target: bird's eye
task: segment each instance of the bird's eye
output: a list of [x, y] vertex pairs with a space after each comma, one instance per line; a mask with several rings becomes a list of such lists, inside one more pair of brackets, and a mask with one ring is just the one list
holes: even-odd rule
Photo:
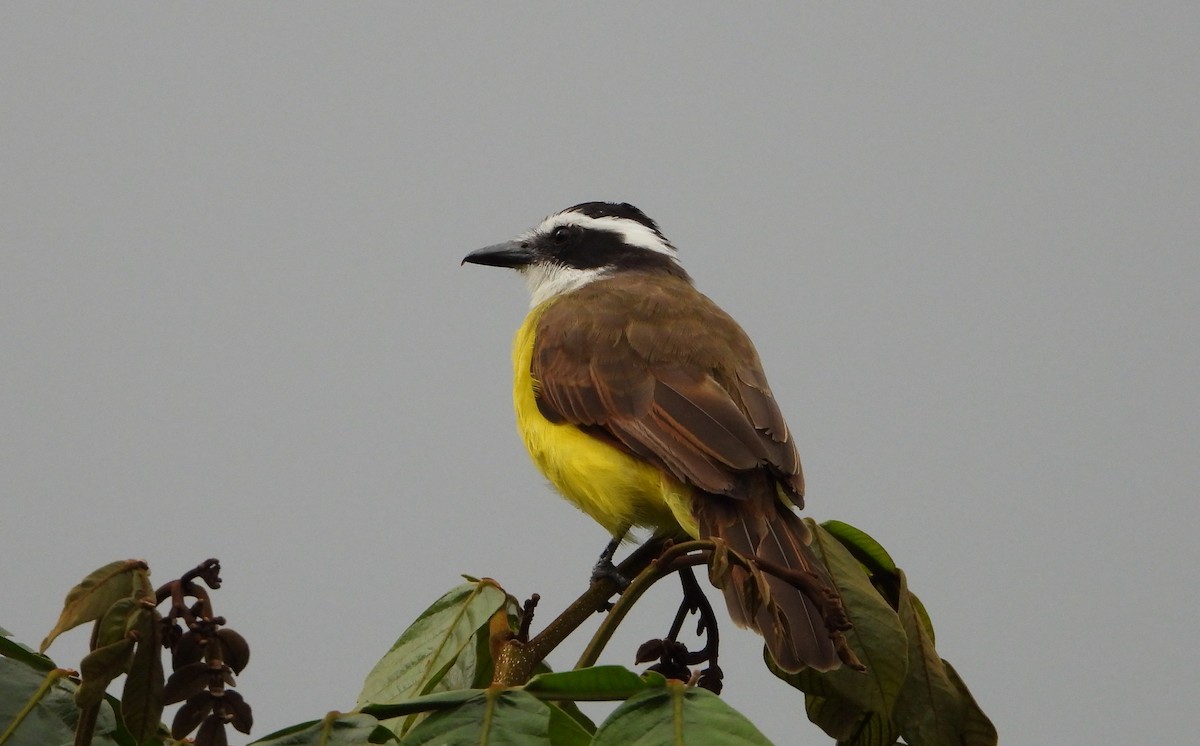
[[557, 226], [551, 233], [551, 239], [558, 244], [564, 244], [569, 240], [572, 234], [570, 227], [566, 226]]

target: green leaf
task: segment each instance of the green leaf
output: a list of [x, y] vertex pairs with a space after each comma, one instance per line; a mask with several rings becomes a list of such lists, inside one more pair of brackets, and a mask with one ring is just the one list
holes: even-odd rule
[[565, 711], [557, 703], [550, 705], [550, 721], [549, 734], [550, 742], [556, 746], [588, 746], [592, 741], [592, 733], [595, 729], [593, 725], [590, 729], [582, 724], [576, 715]]
[[459, 585], [444, 595], [428, 608], [404, 631], [390, 650], [376, 665], [367, 677], [358, 699], [358, 705], [395, 702], [427, 693], [446, 672], [450, 664], [464, 651], [474, 650], [476, 632], [485, 627], [491, 615], [505, 603], [506, 594], [490, 580]]
[[15, 640], [7, 639], [12, 635], [0, 627], [0, 656], [8, 657], [43, 672], [52, 670], [56, 667], [52, 659]]
[[131, 597], [125, 597], [117, 600], [106, 610], [100, 622], [96, 640], [96, 648], [100, 648], [116, 642], [124, 638], [131, 627], [131, 615], [142, 606], [140, 602]]
[[865, 674], [846, 666], [824, 673], [806, 669], [792, 675], [779, 670], [768, 657], [768, 665], [777, 676], [802, 691], [827, 699], [845, 700], [858, 708], [861, 715], [855, 721], [865, 720], [865, 713], [876, 713], [885, 720], [889, 718], [904, 682], [908, 661], [907, 641], [904, 629], [896, 613], [875, 588], [857, 560], [837, 539], [820, 525], [806, 519], [813, 533], [813, 546], [827, 567], [853, 628], [845, 633], [848, 643], [867, 668]]
[[523, 688], [543, 700], [599, 701], [624, 700], [644, 690], [647, 685], [644, 679], [636, 673], [622, 666], [614, 665], [605, 665], [557, 673], [547, 673], [534, 676]]
[[905, 574], [900, 570], [900, 617], [909, 640], [909, 663], [908, 674], [895, 708], [893, 718], [907, 743], [913, 746], [960, 746], [966, 718], [966, 701], [951, 679], [938, 654], [908, 591]]
[[830, 520], [820, 524], [823, 529], [843, 544], [857, 560], [867, 567], [874, 573], [878, 572], [894, 574], [897, 568], [893, 560], [885, 549], [881, 545], [865, 532], [849, 524], [835, 520]]
[[58, 635], [81, 624], [99, 619], [115, 602], [132, 595], [137, 580], [139, 589], [148, 568], [144, 561], [136, 560], [124, 560], [110, 563], [92, 572], [67, 594], [58, 622], [41, 644], [39, 651], [44, 652]]
[[899, 736], [899, 731], [889, 718], [877, 713], [866, 711], [844, 699], [828, 699], [810, 694], [805, 696], [806, 711], [810, 720], [821, 727], [827, 734], [836, 739], [839, 746], [893, 746]]
[[593, 740], [594, 746], [657, 746], [661, 744], [732, 746], [769, 746], [770, 742], [750, 721], [709, 691], [695, 687], [687, 687], [679, 682], [670, 681], [661, 687], [650, 687], [618, 706], [598, 729]]
[[481, 694], [485, 689], [464, 689], [439, 692], [394, 703], [365, 705], [361, 708], [362, 712], [370, 715], [384, 722], [388, 720], [413, 714], [451, 709], [459, 706]]
[[[380, 660], [366, 678], [356, 706], [360, 709], [369, 704], [384, 704], [405, 701], [437, 690], [443, 679], [453, 671], [452, 680], [457, 685], [479, 678], [480, 668], [491, 665], [487, 647], [488, 621], [493, 613], [508, 603], [508, 595], [491, 580], [483, 580], [462, 584], [450, 590], [427, 609], [404, 631], [388, 653]], [[401, 736], [411, 726], [412, 722], [384, 724]], [[479, 658], [484, 654], [486, 663]]]
[[[597, 726], [587, 715], [583, 713], [574, 701], [563, 699], [552, 699], [544, 697], [539, 697], [572, 718], [576, 723], [590, 734], [595, 732]], [[535, 676], [554, 673], [547, 663], [543, 659], [535, 668]]]
[[926, 609], [923, 604], [917, 596], [909, 590], [907, 593], [908, 600], [912, 603], [913, 608], [932, 644], [936, 644], [936, 639], [934, 630], [931, 619]]
[[828, 521], [821, 525], [842, 544], [861, 565], [876, 589], [887, 601], [893, 610], [898, 609], [899, 583], [896, 565], [886, 550], [871, 537], [859, 529], [839, 521]]
[[[5, 746], [45, 746], [49, 744], [69, 744], [73, 742], [75, 726], [80, 712], [74, 701], [76, 686], [65, 677], [66, 672], [60, 669], [43, 672], [11, 658], [0, 658], [0, 736]], [[101, 703], [91, 746], [120, 746], [116, 718], [110, 703], [106, 700]]]
[[364, 744], [381, 744], [398, 740], [395, 735], [385, 728], [373, 717], [360, 713], [344, 714], [333, 712], [322, 720], [295, 725], [270, 734], [259, 740], [253, 742], [250, 746], [360, 746]]
[[160, 629], [161, 616], [156, 609], [143, 607], [136, 616], [137, 645], [122, 694], [122, 716], [126, 726], [137, 741], [146, 742], [158, 732], [165, 700]]
[[75, 693], [76, 704], [81, 708], [96, 704], [102, 699], [108, 686], [114, 679], [123, 674], [129, 669], [132, 654], [135, 647], [135, 641], [131, 638], [122, 638], [106, 646], [95, 649], [82, 659], [80, 666], [82, 681]]
[[943, 659], [942, 663], [951, 682], [965, 700], [966, 708], [962, 730], [962, 737], [961, 742], [963, 746], [995, 746], [998, 742], [998, 735], [995, 727], [976, 702], [963, 681], [949, 662]]
[[577, 725], [589, 734], [594, 734], [596, 730], [596, 725], [578, 706], [574, 701], [565, 700], [549, 702], [552, 707], [559, 710], [567, 716], [574, 720]]
[[[473, 650], [467, 648], [455, 658], [442, 677], [432, 688], [427, 689], [427, 693], [460, 689], [483, 689], [491, 684], [494, 673], [494, 668], [490, 650], [490, 625], [485, 624], [476, 631]], [[514, 598], [506, 595], [505, 603], [510, 629], [515, 631], [519, 623], [520, 606]], [[477, 583], [477, 579], [468, 578]]]
[[[489, 635], [489, 625], [485, 625], [475, 632], [473, 650], [469, 647], [463, 650], [444, 671], [424, 696], [440, 693], [485, 689], [491, 683], [494, 672], [494, 666], [491, 659]], [[433, 709], [424, 711], [410, 710], [404, 722], [385, 720], [384, 725], [399, 735], [406, 733]], [[517, 607], [515, 601], [510, 596], [506, 602], [510, 608], [510, 612]], [[510, 619], [515, 626], [515, 616]]]
[[554, 733], [568, 728], [568, 743], [576, 743], [582, 730], [569, 718], [530, 694], [519, 689], [490, 688], [480, 692], [459, 707], [431, 715], [411, 730], [403, 739], [404, 746], [418, 746], [422, 744], [487, 744], [491, 746], [536, 746], [540, 744], [551, 745], [552, 721]]

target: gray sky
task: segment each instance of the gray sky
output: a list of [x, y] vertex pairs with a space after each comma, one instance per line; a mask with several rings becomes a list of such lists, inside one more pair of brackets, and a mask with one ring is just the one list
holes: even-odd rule
[[[633, 202], [658, 221], [702, 289], [732, 313], [754, 337], [805, 460], [809, 516], [853, 522], [888, 547], [933, 615], [941, 654], [956, 666], [1007, 743], [1186, 743], [1200, 686], [1196, 615], [1200, 287], [1200, 12], [1193, 3], [810, 4], [764, 9], [658, 4], [203, 4], [19, 2], [0, 6], [0, 543], [0, 624], [34, 645], [53, 624], [64, 592], [95, 565], [142, 556], [161, 582], [213, 555], [226, 566], [216, 605], [254, 649], [239, 686], [256, 711], [256, 735], [352, 705], [363, 677], [412, 618], [464, 573], [493, 576], [518, 597], [542, 593], [543, 623], [582, 588], [604, 532], [548, 491], [526, 458], [511, 421], [509, 343], [528, 301], [516, 275], [458, 264], [466, 251], [513, 236], [553, 211], [592, 198]], [[727, 698], [779, 742], [826, 743], [792, 692], [761, 668], [756, 636], [726, 631]], [[675, 588], [629, 620], [605, 660], [629, 664], [635, 643], [666, 631]], [[62, 664], [78, 662], [87, 634], [79, 630], [50, 649]], [[569, 667], [583, 638], [550, 662]]]

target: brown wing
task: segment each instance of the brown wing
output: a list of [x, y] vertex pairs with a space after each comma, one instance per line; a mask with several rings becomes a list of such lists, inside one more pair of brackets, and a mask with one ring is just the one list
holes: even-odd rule
[[777, 485], [782, 485], [798, 508], [802, 502], [803, 484], [797, 452], [769, 388], [753, 345], [734, 321], [682, 278], [626, 274], [590, 284], [552, 303], [539, 321], [531, 370], [540, 411], [551, 421], [566, 421], [654, 463], [701, 491], [692, 504], [701, 538], [716, 538], [744, 557], [757, 556], [806, 577], [825, 590], [798, 590], [790, 581], [734, 565], [721, 581], [734, 622], [760, 631], [775, 661], [787, 672], [807, 666], [827, 671], [840, 663], [830, 620], [840, 620], [827, 574], [809, 546], [809, 529], [778, 497]]
[[550, 421], [567, 421], [662, 466], [681, 480], [707, 492], [739, 497], [739, 480], [744, 473], [764, 466], [773, 472], [799, 506], [803, 490], [799, 458], [781, 414], [771, 394], [752, 343], [737, 323], [682, 278], [627, 274], [592, 283], [556, 301], [540, 318], [531, 371], [537, 385], [538, 408]]

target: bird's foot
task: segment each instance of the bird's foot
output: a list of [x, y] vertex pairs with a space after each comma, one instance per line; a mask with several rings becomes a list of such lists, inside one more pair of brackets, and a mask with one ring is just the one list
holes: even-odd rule
[[[683, 597], [666, 639], [650, 641], [642, 646], [637, 657], [640, 662], [658, 658], [660, 663], [650, 668], [670, 678], [680, 678], [719, 694], [723, 686], [723, 673], [717, 662], [719, 646], [719, 637], [715, 614], [706, 596], [700, 587], [691, 568], [683, 568], [678, 573], [682, 587]], [[700, 650], [690, 651], [677, 640], [685, 620], [693, 613], [698, 616], [695, 633], [704, 638], [704, 645]], [[687, 667], [701, 665], [708, 662], [708, 667], [693, 674]]]
[[607, 580], [612, 582], [622, 591], [629, 586], [630, 581], [621, 574], [613, 562], [613, 558], [622, 540], [622, 535], [611, 540], [606, 546], [592, 570], [591, 575], [592, 582]]

